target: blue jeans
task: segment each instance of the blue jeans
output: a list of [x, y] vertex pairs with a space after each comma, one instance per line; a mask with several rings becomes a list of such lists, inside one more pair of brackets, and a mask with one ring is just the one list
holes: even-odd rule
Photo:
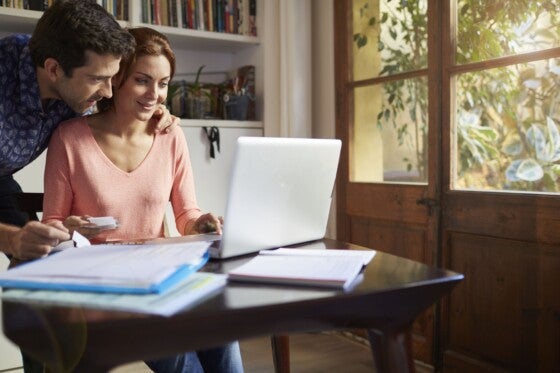
[[233, 342], [223, 346], [194, 352], [189, 352], [172, 357], [144, 362], [156, 373], [243, 373], [243, 367], [241, 355], [238, 342]]

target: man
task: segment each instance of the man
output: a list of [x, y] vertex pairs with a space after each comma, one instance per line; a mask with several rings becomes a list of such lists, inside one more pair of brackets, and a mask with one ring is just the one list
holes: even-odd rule
[[[112, 96], [111, 79], [118, 71], [121, 57], [133, 52], [134, 39], [127, 31], [122, 29], [112, 16], [93, 0], [58, 0], [46, 10], [38, 21], [33, 35], [13, 35], [0, 39], [0, 139], [0, 251], [18, 259], [31, 259], [45, 256], [58, 241], [70, 239], [67, 230], [59, 224], [46, 225], [36, 222], [26, 222], [25, 216], [14, 205], [12, 195], [22, 190], [13, 177], [14, 173], [28, 164], [41, 154], [47, 146], [51, 133], [62, 120], [91, 112], [96, 102], [103, 98]], [[153, 119], [157, 128], [165, 128], [171, 124], [173, 117], [162, 107]]]

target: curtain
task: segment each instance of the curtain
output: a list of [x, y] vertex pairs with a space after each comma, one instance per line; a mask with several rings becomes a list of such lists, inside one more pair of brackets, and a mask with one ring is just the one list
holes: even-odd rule
[[312, 74], [311, 70], [312, 54], [311, 34], [312, 28], [311, 15], [311, 0], [283, 0], [278, 2], [279, 73], [279, 124], [278, 135], [284, 137], [311, 137], [312, 117]]

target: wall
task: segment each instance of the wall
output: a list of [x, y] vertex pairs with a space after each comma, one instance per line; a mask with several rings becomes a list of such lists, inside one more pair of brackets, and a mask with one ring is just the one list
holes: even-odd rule
[[[328, 1], [324, 0], [312, 0], [311, 8], [312, 20], [312, 39], [311, 43], [312, 49], [312, 115], [312, 137], [321, 138], [335, 138], [335, 93], [334, 70], [334, 53], [333, 4], [332, 0]], [[327, 229], [326, 236], [332, 238], [336, 238], [336, 196], [334, 196], [331, 207], [329, 224]]]

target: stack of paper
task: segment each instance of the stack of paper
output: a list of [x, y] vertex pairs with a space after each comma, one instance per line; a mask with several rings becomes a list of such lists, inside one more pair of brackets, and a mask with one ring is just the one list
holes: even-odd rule
[[259, 255], [237, 268], [228, 273], [229, 279], [241, 281], [320, 286], [346, 289], [355, 283], [364, 266], [374, 257], [376, 251], [354, 250], [282, 249], [261, 251]]
[[209, 242], [194, 242], [192, 243], [171, 243], [128, 245], [96, 245], [66, 249], [42, 259], [21, 265], [0, 274], [0, 287], [7, 288], [48, 289], [58, 290], [142, 294], [161, 293], [202, 267], [208, 259]]
[[195, 272], [209, 260], [207, 251], [211, 242], [188, 242], [163, 239], [151, 244], [125, 245], [121, 244], [99, 245], [77, 245], [38, 260], [21, 265], [0, 274], [0, 286], [4, 288], [1, 295], [3, 299], [27, 302], [88, 307], [167, 315], [171, 315], [179, 310], [197, 303], [224, 286], [228, 280], [226, 275]]
[[184, 279], [163, 294], [105, 294], [86, 292], [43, 290], [10, 289], [3, 292], [1, 296], [4, 299], [24, 302], [86, 307], [145, 313], [168, 316], [197, 304], [222, 288], [227, 283], [227, 275], [197, 272]]

